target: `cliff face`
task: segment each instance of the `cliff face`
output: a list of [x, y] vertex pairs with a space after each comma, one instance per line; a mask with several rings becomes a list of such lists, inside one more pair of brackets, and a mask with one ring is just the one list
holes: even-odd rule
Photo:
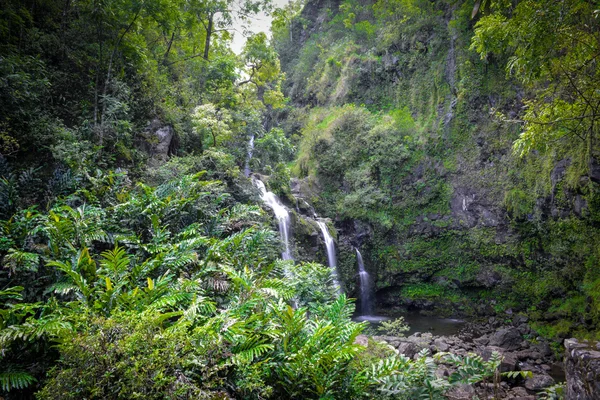
[[520, 309], [545, 326], [548, 336], [565, 336], [578, 325], [583, 330], [596, 330], [598, 321], [593, 293], [585, 289], [595, 282], [600, 258], [599, 207], [596, 168], [580, 174], [573, 161], [562, 154], [533, 154], [524, 159], [513, 156], [512, 146], [520, 131], [520, 125], [500, 121], [492, 114], [498, 110], [510, 119], [519, 118], [527, 92], [505, 75], [504, 60], [483, 60], [469, 49], [473, 32], [472, 5], [439, 0], [435, 2], [408, 2], [393, 9], [354, 2], [309, 1], [294, 23], [294, 40], [275, 38], [287, 76], [286, 92], [295, 106], [284, 122], [288, 134], [296, 134], [299, 152], [294, 171], [310, 190], [303, 195], [321, 213], [335, 220], [339, 235], [339, 268], [349, 292], [357, 296], [354, 246], [361, 248], [367, 268], [376, 279], [377, 298], [380, 308], [412, 306], [449, 313], [484, 314]]

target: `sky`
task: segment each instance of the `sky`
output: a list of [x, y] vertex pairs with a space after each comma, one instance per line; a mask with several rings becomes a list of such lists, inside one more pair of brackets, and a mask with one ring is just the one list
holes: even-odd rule
[[[271, 18], [263, 13], [256, 15], [256, 17], [250, 21], [250, 30], [255, 33], [261, 32], [269, 33], [271, 22]], [[237, 54], [241, 53], [241, 52], [246, 41], [246, 39], [243, 35], [241, 27], [234, 32], [234, 36], [232, 46], [233, 51]], [[274, 7], [282, 7], [289, 3], [289, 0], [273, 0]]]

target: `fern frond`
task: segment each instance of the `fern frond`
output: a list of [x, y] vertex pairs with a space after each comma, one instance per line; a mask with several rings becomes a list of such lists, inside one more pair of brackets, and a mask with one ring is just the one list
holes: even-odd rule
[[0, 389], [5, 392], [15, 389], [23, 389], [31, 385], [31, 384], [37, 380], [31, 375], [25, 372], [19, 371], [7, 371], [3, 372], [0, 372]]

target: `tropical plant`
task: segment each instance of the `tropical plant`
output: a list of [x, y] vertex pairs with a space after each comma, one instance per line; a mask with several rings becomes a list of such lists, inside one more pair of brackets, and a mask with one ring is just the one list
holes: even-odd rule
[[399, 337], [404, 337], [404, 333], [411, 329], [405, 322], [403, 316], [387, 321], [382, 321], [380, 325], [376, 328], [381, 333]]

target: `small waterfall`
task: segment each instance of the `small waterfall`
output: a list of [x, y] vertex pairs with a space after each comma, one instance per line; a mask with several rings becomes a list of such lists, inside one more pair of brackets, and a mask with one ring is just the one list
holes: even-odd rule
[[362, 256], [358, 248], [355, 248], [356, 253], [357, 257], [358, 268], [360, 283], [360, 287], [361, 315], [368, 315], [372, 313], [372, 306], [370, 303], [370, 278], [368, 272], [365, 270]]
[[331, 270], [333, 278], [334, 284], [339, 291], [341, 291], [341, 287], [339, 281], [337, 270], [336, 256], [335, 251], [335, 243], [329, 232], [329, 231], [325, 223], [321, 221], [316, 221], [320, 228], [322, 232], [324, 239], [327, 252], [328, 264]]
[[249, 141], [247, 151], [247, 156], [245, 164], [244, 173], [246, 177], [249, 177], [251, 172], [250, 167], [250, 159], [251, 161], [253, 155], [254, 145], [255, 136], [256, 135], [252, 134]]
[[281, 239], [285, 246], [285, 250], [282, 254], [282, 259], [287, 260], [293, 260], [291, 253], [289, 241], [290, 215], [285, 207], [274, 193], [267, 191], [267, 190], [263, 182], [257, 179], [252, 179], [259, 190], [261, 198], [265, 204], [273, 210], [278, 221]]

